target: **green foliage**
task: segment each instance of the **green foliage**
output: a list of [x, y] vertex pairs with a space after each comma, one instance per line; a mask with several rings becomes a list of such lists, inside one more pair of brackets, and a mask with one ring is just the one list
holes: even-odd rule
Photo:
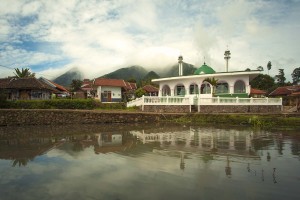
[[300, 82], [300, 67], [294, 69], [292, 74], [291, 74], [293, 82], [293, 84], [299, 84]]
[[256, 78], [251, 81], [250, 82], [251, 87], [254, 88], [267, 91], [268, 90], [273, 87], [275, 86], [275, 80], [273, 78], [266, 74], [259, 74]]
[[5, 90], [4, 89], [0, 89], [0, 108], [7, 108], [8, 106], [7, 95]]
[[52, 100], [28, 100], [8, 101], [8, 105], [4, 108], [21, 109], [93, 109], [97, 107], [97, 102], [91, 99], [54, 99]]
[[261, 66], [260, 66], [256, 68], [258, 69], [256, 70], [262, 71], [265, 69]]
[[141, 96], [146, 95], [146, 91], [142, 88], [138, 88], [135, 92], [135, 96], [138, 98], [143, 97]]
[[179, 123], [198, 125], [212, 125], [216, 124], [220, 125], [224, 124], [227, 125], [229, 124], [233, 126], [247, 126], [255, 128], [266, 129], [275, 129], [279, 127], [292, 127], [296, 129], [300, 129], [300, 118], [296, 117], [289, 117], [289, 118], [281, 116], [263, 115], [259, 115], [227, 114], [218, 115], [214, 114], [199, 114], [195, 115], [186, 115], [176, 119], [170, 120]]
[[251, 69], [250, 68], [246, 68], [245, 71], [251, 71]]
[[271, 70], [272, 65], [270, 60], [267, 65], [268, 73], [269, 75], [269, 70]]
[[22, 67], [21, 71], [19, 68], [15, 68], [15, 73], [13, 73], [17, 76], [16, 77], [20, 78], [31, 77], [35, 77], [35, 73], [30, 72], [29, 68], [27, 68], [23, 69]]
[[72, 79], [72, 82], [70, 86], [71, 86], [71, 89], [73, 92], [79, 90], [81, 88], [83, 81], [82, 81], [78, 79], [74, 79], [73, 81]]
[[284, 72], [284, 69], [279, 69], [279, 74], [275, 76], [277, 83], [278, 86], [284, 86], [285, 84], [285, 80], [286, 80]]
[[122, 103], [105, 103], [97, 102], [97, 106], [96, 107], [97, 109], [106, 110], [122, 110], [126, 109], [126, 104], [121, 102]]

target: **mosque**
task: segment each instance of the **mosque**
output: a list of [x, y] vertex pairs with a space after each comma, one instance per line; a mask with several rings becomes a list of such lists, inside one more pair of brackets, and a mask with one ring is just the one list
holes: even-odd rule
[[249, 98], [251, 91], [250, 81], [256, 77], [261, 73], [259, 70], [241, 71], [228, 71], [228, 64], [231, 54], [228, 49], [224, 54], [224, 58], [226, 61], [226, 72], [217, 72], [211, 67], [205, 63], [197, 69], [195, 71], [193, 75], [183, 76], [183, 56], [178, 56], [178, 76], [165, 78], [153, 79], [152, 82], [159, 85], [158, 97], [143, 97], [128, 103], [127, 106], [140, 106], [144, 112], [146, 106], [146, 111], [159, 112], [192, 112], [193, 109], [199, 112], [269, 112], [280, 111], [282, 108], [282, 99], [278, 98]]

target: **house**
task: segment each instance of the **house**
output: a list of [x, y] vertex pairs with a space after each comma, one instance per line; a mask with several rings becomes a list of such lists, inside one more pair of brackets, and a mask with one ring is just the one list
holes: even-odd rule
[[128, 86], [124, 80], [120, 79], [115, 79], [99, 78], [95, 78], [93, 82], [93, 86], [95, 89], [96, 90], [95, 99], [99, 99], [102, 102], [122, 102], [122, 100], [126, 92], [127, 90], [128, 92]]
[[143, 85], [143, 90], [145, 90], [145, 92], [146, 92], [148, 96], [158, 96], [158, 88], [155, 87], [151, 85], [145, 85], [144, 87]]
[[88, 79], [84, 79], [81, 87], [81, 90], [84, 91], [86, 98], [90, 98], [94, 97], [93, 83], [94, 82]]
[[269, 94], [269, 97], [274, 97], [281, 98], [279, 97], [283, 98], [283, 105], [288, 106], [293, 106], [297, 104], [296, 102], [297, 102], [298, 97], [297, 93], [299, 93], [300, 91], [300, 85], [295, 85], [293, 86], [285, 86], [276, 88], [276, 89]]
[[137, 88], [137, 87], [136, 83], [128, 82], [125, 81], [126, 86], [126, 90], [125, 95], [127, 99], [135, 99], [135, 92]]
[[1, 80], [0, 83], [1, 87], [6, 90], [8, 100], [27, 100], [46, 99], [50, 99], [52, 93], [58, 92], [58, 90], [37, 79], [34, 77], [28, 77], [24, 78], [6, 78], [6, 80]]
[[43, 77], [42, 77], [38, 79], [51, 87], [55, 89], [55, 90], [54, 94], [58, 97], [66, 97], [70, 96], [70, 93], [69, 92], [65, 87], [58, 84]]

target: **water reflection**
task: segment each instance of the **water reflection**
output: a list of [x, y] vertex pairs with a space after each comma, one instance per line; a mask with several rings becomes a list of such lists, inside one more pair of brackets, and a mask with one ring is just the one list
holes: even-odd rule
[[[51, 199], [55, 198], [64, 199], [85, 198], [84, 194], [89, 193], [92, 199], [165, 199], [166, 195], [173, 199], [197, 199], [201, 197], [205, 199], [214, 199], [221, 198], [238, 199], [247, 195], [251, 199], [280, 199], [284, 197], [290, 199], [297, 199], [296, 189], [300, 179], [299, 169], [300, 165], [300, 137], [294, 133], [259, 131], [248, 129], [231, 129], [207, 127], [186, 127], [179, 125], [160, 124], [150, 126], [130, 125], [113, 127], [109, 126], [63, 126], [53, 127], [49, 126], [39, 127], [0, 127], [0, 182], [3, 186], [0, 190], [1, 195], [4, 191], [15, 191], [9, 186], [13, 185], [26, 187], [21, 195], [29, 195], [28, 190], [38, 186], [23, 183], [26, 177], [30, 180], [36, 180], [36, 171], [43, 171], [37, 175], [40, 179], [37, 183], [43, 192], [47, 189], [47, 197], [37, 192], [36, 199]], [[150, 187], [155, 194], [149, 195], [146, 189]], [[10, 193], [6, 199], [15, 199], [16, 196]], [[271, 192], [275, 193], [267, 198], [262, 198]], [[136, 186], [141, 192], [137, 195]], [[254, 192], [247, 192], [250, 187]], [[282, 184], [287, 185], [283, 191]], [[84, 187], [82, 192], [77, 188]], [[265, 184], [273, 185], [267, 188]], [[241, 194], [237, 191], [245, 191]], [[10, 166], [6, 165], [8, 160]], [[73, 195], [72, 191], [76, 191]]]

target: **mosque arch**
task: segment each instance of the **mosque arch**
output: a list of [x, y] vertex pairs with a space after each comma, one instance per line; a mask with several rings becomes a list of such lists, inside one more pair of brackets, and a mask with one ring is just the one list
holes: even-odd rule
[[185, 87], [183, 84], [177, 84], [175, 87], [175, 96], [184, 96], [186, 94]]
[[246, 93], [246, 91], [245, 82], [241, 80], [237, 80], [234, 85], [234, 93]]
[[171, 91], [169, 86], [168, 85], [164, 85], [162, 89], [162, 96], [170, 96], [171, 95]]
[[200, 91], [200, 93], [203, 94], [211, 94], [211, 84], [205, 81], [201, 84]]
[[199, 89], [198, 84], [194, 83], [192, 83], [191, 85], [190, 83], [189, 90], [189, 94], [199, 94]]
[[229, 84], [225, 81], [218, 81], [217, 85], [216, 86], [216, 94], [229, 93]]

